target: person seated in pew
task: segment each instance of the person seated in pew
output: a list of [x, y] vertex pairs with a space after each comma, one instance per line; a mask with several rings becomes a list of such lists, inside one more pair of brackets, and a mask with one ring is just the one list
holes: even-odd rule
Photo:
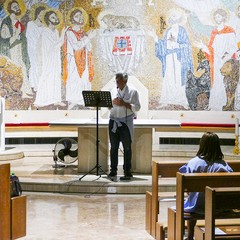
[[[195, 157], [191, 159], [188, 163], [185, 164], [178, 170], [182, 173], [193, 173], [210, 172], [208, 173], [215, 172], [233, 172], [232, 168], [224, 161], [224, 156], [221, 149], [220, 142], [218, 135], [212, 132], [205, 132], [200, 140], [199, 149]], [[205, 198], [204, 193], [196, 192], [190, 192], [187, 198], [184, 203], [184, 211], [187, 213], [197, 213], [204, 214], [204, 208]], [[196, 220], [188, 220], [187, 223], [188, 236], [187, 240], [192, 240], [194, 236], [194, 227], [196, 224]]]

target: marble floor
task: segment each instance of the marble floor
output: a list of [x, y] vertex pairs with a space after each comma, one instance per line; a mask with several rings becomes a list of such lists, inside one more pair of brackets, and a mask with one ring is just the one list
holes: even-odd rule
[[144, 194], [134, 195], [78, 194], [74, 195], [43, 193], [32, 193], [26, 192], [27, 198], [27, 236], [20, 239], [31, 240], [73, 240], [77, 239], [90, 240], [111, 240], [113, 239], [120, 240], [124, 239], [129, 240], [149, 240], [153, 239], [145, 230], [145, 198]]
[[[31, 240], [73, 240], [78, 239], [89, 240], [93, 239], [106, 240], [111, 239], [120, 240], [124, 239], [129, 240], [149, 240], [153, 239], [145, 230], [145, 191], [151, 189], [151, 175], [134, 175], [133, 181], [123, 182], [112, 182], [104, 176], [99, 177], [94, 175], [87, 175], [80, 183], [78, 174], [75, 166], [55, 170], [53, 167], [52, 150], [52, 145], [39, 145], [23, 146], [19, 145], [12, 148], [7, 148], [6, 155], [4, 153], [0, 154], [0, 164], [5, 163], [11, 163], [11, 170], [18, 176], [23, 185], [25, 195], [27, 195], [27, 236], [20, 239]], [[166, 159], [176, 157], [180, 160], [185, 160], [195, 155], [198, 146], [162, 146], [158, 145], [154, 146], [153, 159], [163, 161]], [[225, 155], [229, 158], [240, 158], [232, 155], [232, 146], [222, 148]], [[8, 159], [7, 154], [19, 154], [19, 158], [14, 160]], [[166, 186], [171, 188], [176, 182], [166, 182]]]

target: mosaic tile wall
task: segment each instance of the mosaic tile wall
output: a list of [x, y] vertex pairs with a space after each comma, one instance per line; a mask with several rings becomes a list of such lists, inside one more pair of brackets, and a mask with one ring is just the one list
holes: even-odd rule
[[141, 99], [148, 102], [148, 110], [197, 111], [238, 111], [240, 107], [240, 96], [239, 75], [240, 9], [238, 0], [187, 0], [83, 0], [79, 1], [31, 0], [8, 0], [0, 5], [0, 96], [6, 98], [6, 110], [74, 110], [85, 109], [82, 90], [100, 90], [112, 80], [117, 72], [125, 72], [141, 83], [148, 91], [148, 99]]

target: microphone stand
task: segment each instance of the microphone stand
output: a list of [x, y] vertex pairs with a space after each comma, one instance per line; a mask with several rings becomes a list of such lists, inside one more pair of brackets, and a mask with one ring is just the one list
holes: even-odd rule
[[[90, 171], [85, 174], [80, 178], [79, 177], [79, 181], [83, 178], [90, 173], [92, 173], [96, 168], [96, 175], [99, 176], [99, 171], [100, 169], [102, 174], [103, 173], [108, 176], [108, 175], [102, 168], [99, 163], [99, 117], [99, 107], [111, 107], [112, 105], [111, 95], [110, 92], [100, 91], [83, 91], [84, 100], [85, 102], [85, 106], [92, 106], [96, 107], [96, 164]], [[101, 178], [101, 173], [100, 176]]]

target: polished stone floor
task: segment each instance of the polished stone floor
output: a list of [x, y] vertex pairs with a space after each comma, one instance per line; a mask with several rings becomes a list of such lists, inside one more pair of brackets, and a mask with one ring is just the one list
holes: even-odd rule
[[67, 239], [72, 240], [78, 239], [89, 240], [111, 240], [113, 239], [120, 240], [124, 239], [129, 240], [149, 240], [153, 239], [145, 230], [145, 197], [143, 194], [137, 195], [125, 195], [85, 194], [68, 195], [64, 194], [38, 193], [31, 193], [27, 192], [27, 215], [27, 236], [20, 239], [33, 240], [63, 240]]
[[[12, 171], [18, 176], [23, 185], [25, 195], [27, 195], [27, 236], [20, 239], [31, 240], [73, 240], [78, 239], [89, 240], [93, 239], [106, 240], [120, 240], [124, 239], [129, 240], [149, 240], [153, 239], [145, 230], [145, 194], [146, 190], [151, 190], [151, 175], [135, 175], [131, 181], [123, 182], [120, 181], [112, 182], [104, 176], [99, 177], [94, 175], [88, 175], [80, 182], [79, 175], [75, 166], [65, 168], [55, 169], [52, 167], [54, 163], [52, 157], [52, 146], [48, 145], [36, 145], [28, 146], [17, 146], [12, 149], [7, 148], [5, 152], [1, 154], [0, 164], [10, 162]], [[163, 161], [170, 158], [172, 159], [185, 160], [190, 158], [195, 155], [198, 146], [164, 146], [159, 145], [154, 146], [153, 159]], [[176, 181], [167, 181], [165, 186], [161, 186], [163, 191], [171, 191]], [[232, 147], [223, 147], [224, 154], [229, 158], [240, 158], [232, 155]], [[8, 158], [8, 154], [19, 154], [20, 157], [23, 151], [23, 156], [18, 159], [12, 160]]]

